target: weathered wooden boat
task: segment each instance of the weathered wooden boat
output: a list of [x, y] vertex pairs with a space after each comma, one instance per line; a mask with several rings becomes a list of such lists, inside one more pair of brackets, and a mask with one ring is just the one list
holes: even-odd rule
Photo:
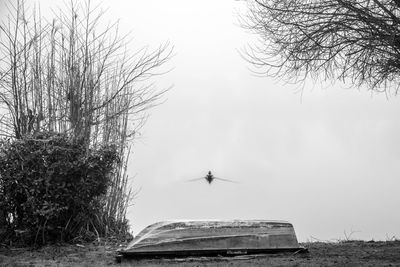
[[147, 227], [139, 233], [125, 249], [119, 251], [119, 256], [140, 257], [192, 256], [233, 255], [264, 253], [295, 252], [305, 251], [304, 247], [299, 246], [294, 229], [291, 223], [284, 221], [258, 220], [232, 220], [230, 221], [184, 221], [158, 222]]

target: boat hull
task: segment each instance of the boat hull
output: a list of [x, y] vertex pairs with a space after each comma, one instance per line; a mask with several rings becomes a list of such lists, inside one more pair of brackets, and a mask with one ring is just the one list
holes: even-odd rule
[[284, 221], [248, 220], [234, 220], [232, 221], [194, 221], [162, 222], [154, 224], [146, 228], [140, 233], [134, 239], [125, 249], [120, 251], [120, 255], [135, 257], [174, 256], [215, 255], [235, 255], [261, 253], [275, 253], [293, 251], [301, 251], [303, 248], [299, 246], [292, 224]]

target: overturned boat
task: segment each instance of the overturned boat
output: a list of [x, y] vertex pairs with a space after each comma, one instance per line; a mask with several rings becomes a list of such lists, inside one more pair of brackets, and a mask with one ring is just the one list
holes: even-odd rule
[[189, 256], [236, 255], [266, 253], [293, 252], [302, 252], [307, 250], [303, 247], [299, 246], [294, 229], [291, 223], [284, 221], [256, 220], [233, 220], [229, 221], [184, 221], [158, 222], [147, 227], [139, 233], [125, 249], [119, 251], [119, 255], [139, 258], [144, 257]]

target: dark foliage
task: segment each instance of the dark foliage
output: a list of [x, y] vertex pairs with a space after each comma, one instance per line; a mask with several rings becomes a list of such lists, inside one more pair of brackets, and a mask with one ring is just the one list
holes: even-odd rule
[[101, 148], [97, 150], [87, 150], [83, 144], [72, 140], [67, 135], [47, 133], [40, 133], [17, 140], [4, 140], [0, 142], [0, 212], [0, 219], [5, 226], [8, 240], [18, 239], [24, 244], [42, 244], [55, 241], [70, 241], [77, 238], [91, 239], [102, 235], [104, 231], [101, 226], [103, 210], [102, 196], [106, 194], [114, 167], [118, 160], [118, 155], [115, 147], [110, 146]]

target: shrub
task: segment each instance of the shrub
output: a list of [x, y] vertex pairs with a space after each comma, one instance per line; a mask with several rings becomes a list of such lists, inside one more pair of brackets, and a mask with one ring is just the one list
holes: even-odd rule
[[18, 239], [25, 244], [42, 244], [55, 241], [69, 241], [79, 237], [92, 238], [99, 235], [98, 229], [102, 219], [102, 197], [107, 191], [115, 164], [119, 161], [116, 148], [112, 146], [107, 146], [97, 149], [86, 149], [82, 143], [73, 140], [64, 134], [57, 134], [45, 132], [32, 135], [19, 140], [1, 140], [0, 145], [0, 211], [2, 211], [9, 239]]

